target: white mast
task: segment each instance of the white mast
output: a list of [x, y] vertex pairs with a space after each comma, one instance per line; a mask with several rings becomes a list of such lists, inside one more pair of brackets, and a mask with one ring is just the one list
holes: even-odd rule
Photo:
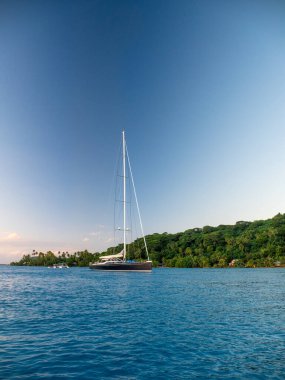
[[124, 228], [123, 226], [124, 242], [123, 259], [125, 262], [126, 258], [126, 157], [125, 138], [125, 132], [123, 129], [122, 133], [123, 145], [123, 205], [124, 205], [123, 210]]

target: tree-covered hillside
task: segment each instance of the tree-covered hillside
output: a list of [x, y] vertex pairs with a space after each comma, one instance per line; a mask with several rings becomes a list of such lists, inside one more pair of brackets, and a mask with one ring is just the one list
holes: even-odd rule
[[[171, 267], [226, 267], [230, 266], [241, 267], [257, 267], [280, 266], [285, 265], [285, 214], [279, 214], [271, 219], [251, 222], [240, 221], [233, 225], [221, 225], [217, 227], [206, 226], [202, 228], [190, 229], [180, 233], [172, 234], [165, 233], [161, 234], [156, 233], [146, 236], [150, 257], [156, 265], [161, 265]], [[25, 256], [17, 263], [11, 263], [17, 265], [50, 265], [57, 262], [66, 262], [70, 265], [86, 266], [90, 262], [98, 259], [99, 254], [83, 251], [64, 257], [55, 255], [51, 252]], [[138, 239], [128, 246], [128, 258], [133, 259], [145, 258], [145, 252], [142, 239]], [[112, 247], [102, 254], [118, 253], [122, 248], [122, 244], [116, 247]]]
[[9, 265], [30, 266], [51, 266], [54, 264], [65, 263], [69, 266], [79, 266], [81, 267], [88, 266], [90, 262], [98, 260], [100, 253], [91, 253], [86, 250], [69, 254], [69, 252], [61, 252], [53, 253], [51, 250], [45, 253], [41, 252], [34, 251], [30, 254], [24, 255], [20, 261], [16, 262], [13, 262]]
[[242, 221], [238, 222], [234, 225], [221, 225], [217, 227], [206, 226], [202, 229], [198, 228], [187, 230], [182, 233], [172, 234], [152, 235], [147, 237], [147, 240], [151, 254], [152, 259], [167, 266], [174, 267], [227, 267], [230, 263], [234, 266], [258, 267], [280, 265], [285, 264], [285, 215], [278, 214], [274, 218], [262, 221], [248, 222]]

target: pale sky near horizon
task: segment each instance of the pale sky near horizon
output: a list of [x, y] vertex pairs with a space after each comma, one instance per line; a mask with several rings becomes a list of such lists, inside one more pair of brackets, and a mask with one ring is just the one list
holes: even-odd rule
[[113, 175], [123, 127], [125, 130], [146, 234], [157, 232], [177, 232], [206, 225], [232, 224], [239, 220], [267, 219], [285, 211], [284, 145], [285, 135], [285, 1], [168, 0], [138, 1], [93, 0], [77, 1], [27, 1], [1, 0], [0, 9], [0, 263], [8, 263], [33, 250], [75, 251], [85, 249], [95, 252], [112, 245], [113, 228], [112, 197]]

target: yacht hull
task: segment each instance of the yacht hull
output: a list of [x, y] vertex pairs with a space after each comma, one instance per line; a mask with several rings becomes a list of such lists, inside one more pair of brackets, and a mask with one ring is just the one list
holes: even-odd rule
[[115, 262], [109, 263], [98, 263], [90, 264], [89, 267], [91, 269], [105, 271], [143, 271], [148, 272], [152, 270], [152, 264], [151, 260], [146, 262], [141, 262], [133, 263], [123, 262], [113, 263]]

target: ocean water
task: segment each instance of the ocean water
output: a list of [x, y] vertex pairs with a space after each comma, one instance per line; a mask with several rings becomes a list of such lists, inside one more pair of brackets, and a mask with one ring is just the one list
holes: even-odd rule
[[0, 271], [0, 379], [285, 379], [285, 269], [156, 269], [151, 273], [108, 273], [92, 271], [87, 268], [58, 269], [14, 267], [1, 266]]

